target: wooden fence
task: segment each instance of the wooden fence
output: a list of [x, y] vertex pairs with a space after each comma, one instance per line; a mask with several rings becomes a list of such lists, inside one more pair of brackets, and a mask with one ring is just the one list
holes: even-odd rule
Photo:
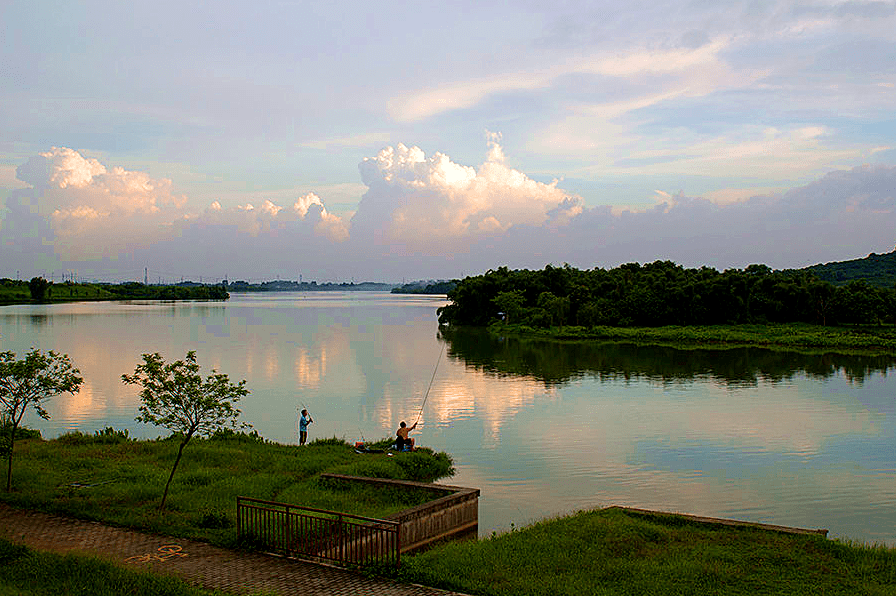
[[282, 555], [308, 557], [342, 565], [370, 563], [389, 563], [399, 565], [401, 553], [400, 522], [369, 518], [348, 514], [244, 497], [237, 497], [237, 534], [239, 539], [247, 541], [257, 546]]

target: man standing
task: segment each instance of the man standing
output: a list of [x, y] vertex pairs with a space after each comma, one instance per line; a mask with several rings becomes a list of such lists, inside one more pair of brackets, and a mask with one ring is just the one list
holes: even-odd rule
[[308, 413], [306, 409], [301, 409], [301, 415], [299, 421], [299, 444], [304, 445], [307, 439], [307, 431], [309, 423], [313, 423], [313, 419], [311, 417]]

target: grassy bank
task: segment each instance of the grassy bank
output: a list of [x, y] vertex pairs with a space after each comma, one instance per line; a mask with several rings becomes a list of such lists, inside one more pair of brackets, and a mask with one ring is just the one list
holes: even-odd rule
[[874, 354], [896, 354], [896, 326], [825, 326], [804, 324], [728, 325], [695, 326], [633, 327], [616, 327], [598, 326], [589, 328], [569, 326], [540, 329], [519, 325], [494, 324], [488, 328], [494, 333], [566, 339], [587, 339], [628, 342], [648, 345], [743, 347], [759, 347], [816, 351], [820, 350]]
[[[793, 594], [896, 594], [896, 550], [830, 541], [818, 536], [785, 534], [756, 528], [700, 524], [679, 517], [646, 515], [611, 508], [550, 520], [483, 540], [444, 544], [420, 554], [404, 557], [401, 569], [380, 570], [405, 581], [478, 595], [649, 594]], [[13, 493], [0, 493], [0, 499], [10, 504], [230, 546], [235, 544], [233, 521], [235, 496], [243, 495], [378, 517], [415, 504], [414, 494], [321, 481], [321, 471], [425, 481], [450, 474], [450, 457], [424, 450], [401, 454], [359, 454], [341, 440], [323, 440], [301, 447], [269, 443], [255, 435], [229, 433], [209, 440], [194, 440], [186, 450], [169, 498], [171, 509], [160, 517], [155, 510], [177, 446], [176, 440], [134, 441], [113, 430], [92, 435], [70, 434], [47, 442], [33, 435], [16, 443]], [[152, 584], [153, 578], [135, 579], [96, 560], [31, 553], [0, 541], [0, 594], [106, 593], [111, 594], [203, 594], [184, 587]], [[118, 585], [129, 587], [122, 592], [112, 588]]]
[[228, 433], [209, 439], [192, 439], [175, 475], [164, 514], [157, 515], [157, 508], [178, 447], [178, 440], [130, 441], [123, 432], [110, 430], [92, 435], [73, 433], [48, 441], [33, 436], [16, 442], [13, 463], [13, 490], [9, 493], [0, 492], [0, 500], [13, 505], [181, 537], [200, 539], [227, 546], [235, 545], [235, 497], [246, 496], [379, 518], [430, 500], [432, 495], [410, 491], [385, 492], [372, 487], [334, 482], [319, 478], [322, 472], [423, 481], [429, 481], [452, 474], [450, 457], [423, 448], [411, 453], [384, 454], [359, 454], [341, 439], [317, 440], [303, 447], [271, 443], [254, 434]]
[[448, 544], [419, 555], [405, 558], [399, 576], [402, 580], [481, 596], [632, 595], [714, 594], [719, 595], [883, 595], [896, 593], [896, 549], [852, 545], [825, 539], [821, 536], [789, 534], [753, 528], [694, 523], [680, 517], [644, 515], [617, 509], [584, 512], [479, 541]]
[[171, 576], [156, 575], [146, 572], [125, 569], [98, 558], [78, 555], [59, 555], [54, 553], [38, 552], [0, 539], [0, 594], [12, 596], [54, 596], [64, 594], [86, 594], [110, 596], [225, 596], [224, 592], [199, 589]]

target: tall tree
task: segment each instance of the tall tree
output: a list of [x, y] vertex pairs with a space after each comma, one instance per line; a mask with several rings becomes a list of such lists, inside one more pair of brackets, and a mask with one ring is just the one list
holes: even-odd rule
[[8, 439], [4, 438], [2, 448], [6, 455], [8, 463], [6, 491], [11, 491], [12, 465], [13, 451], [16, 432], [27, 409], [32, 406], [41, 418], [48, 419], [49, 415], [40, 403], [63, 392], [74, 393], [78, 392], [83, 380], [78, 369], [73, 367], [69, 357], [52, 351], [45, 353], [32, 348], [21, 361], [16, 359], [16, 354], [10, 351], [0, 353], [0, 400], [2, 427], [8, 434]]
[[243, 380], [236, 384], [232, 383], [226, 375], [215, 370], [203, 380], [196, 359], [195, 351], [189, 351], [185, 359], [167, 364], [158, 353], [142, 355], [143, 363], [136, 366], [133, 375], [122, 375], [122, 382], [142, 386], [140, 413], [135, 419], [139, 422], [157, 425], [182, 435], [176, 459], [172, 467], [159, 508], [160, 513], [164, 508], [170, 485], [185, 448], [194, 435], [208, 436], [229, 426], [235, 428], [240, 412], [233, 405], [249, 393]]
[[44, 300], [47, 294], [50, 283], [45, 279], [41, 277], [33, 277], [29, 283], [29, 288], [32, 300], [40, 302]]

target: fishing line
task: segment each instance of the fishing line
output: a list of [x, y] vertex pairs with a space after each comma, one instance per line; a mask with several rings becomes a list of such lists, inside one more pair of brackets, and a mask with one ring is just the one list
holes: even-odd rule
[[445, 345], [443, 342], [441, 350], [428, 387], [426, 392], [417, 418], [414, 423], [415, 426], [422, 415], [424, 407], [434, 381], [443, 352], [444, 352]]

